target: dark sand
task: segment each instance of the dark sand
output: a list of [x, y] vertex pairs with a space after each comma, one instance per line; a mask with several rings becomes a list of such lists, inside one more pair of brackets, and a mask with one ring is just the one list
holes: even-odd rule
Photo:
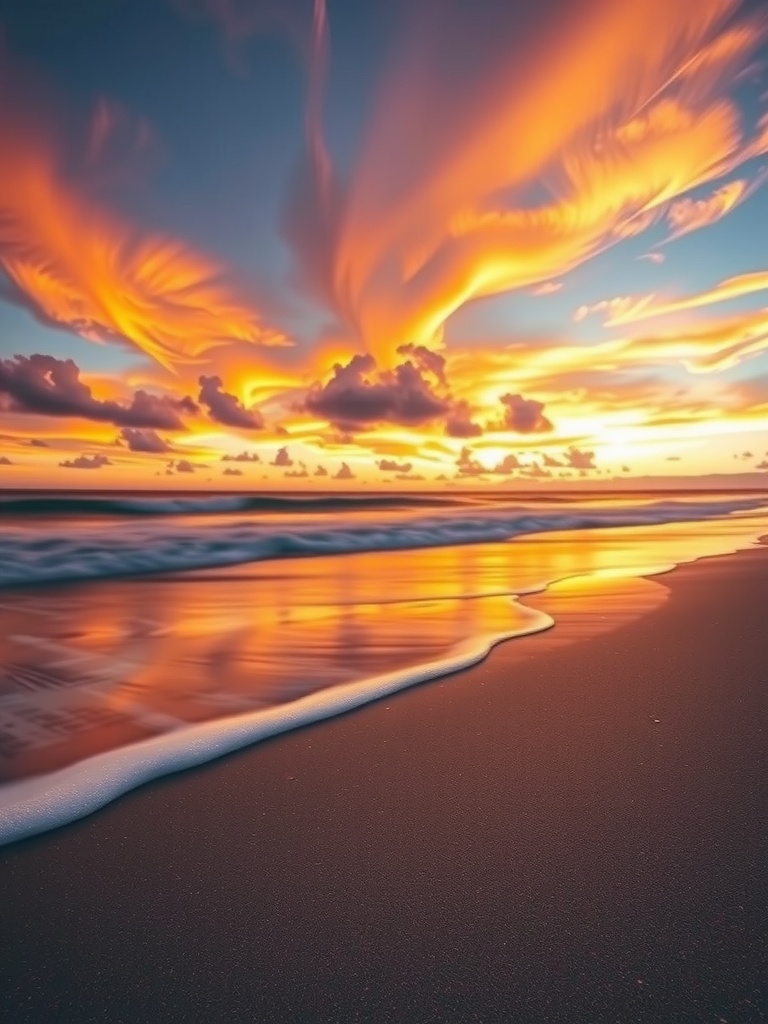
[[557, 631], [504, 645], [483, 666], [143, 788], [81, 823], [0, 851], [0, 1019], [16, 1022], [334, 1022], [569, 1024], [750, 1024], [768, 1019], [768, 817], [766, 740], [768, 551], [759, 550], [688, 566], [643, 587], [669, 586], [671, 598], [645, 616], [589, 639], [557, 644]]

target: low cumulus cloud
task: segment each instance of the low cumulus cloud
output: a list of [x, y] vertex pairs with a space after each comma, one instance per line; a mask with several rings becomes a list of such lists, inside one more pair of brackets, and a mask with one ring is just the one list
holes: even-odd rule
[[190, 474], [195, 472], [195, 467], [189, 460], [181, 459], [176, 461], [175, 465], [171, 462], [171, 468], [175, 468], [176, 473], [185, 473]]
[[59, 463], [60, 467], [71, 469], [86, 469], [91, 470], [100, 469], [105, 466], [111, 465], [109, 458], [101, 454], [97, 454], [90, 457], [84, 454], [71, 460], [66, 460]]
[[551, 470], [544, 469], [542, 465], [538, 462], [534, 462], [521, 468], [521, 476], [533, 479], [540, 479], [551, 478], [552, 474]]
[[472, 450], [467, 447], [463, 447], [456, 461], [457, 472], [459, 476], [466, 477], [484, 476], [487, 472], [486, 468], [474, 457]]
[[314, 476], [319, 477], [326, 477], [329, 475], [327, 469], [322, 465], [318, 465], [315, 470]]
[[283, 475], [287, 478], [305, 478], [309, 476], [309, 473], [306, 466], [303, 462], [299, 462], [298, 468], [286, 471]]
[[565, 465], [569, 468], [586, 471], [596, 469], [595, 462], [595, 455], [594, 451], [581, 450], [572, 445], [565, 453]]
[[229, 462], [230, 461], [244, 463], [258, 463], [262, 461], [258, 453], [246, 451], [244, 451], [238, 454], [224, 454], [221, 461]]
[[289, 454], [288, 449], [286, 446], [279, 448], [275, 454], [275, 458], [270, 463], [270, 465], [281, 468], [288, 468], [293, 467], [294, 463]]
[[401, 354], [410, 356], [414, 364], [423, 372], [432, 374], [438, 383], [446, 387], [448, 383], [445, 372], [445, 357], [423, 345], [415, 345], [410, 343], [400, 346], [396, 351]]
[[391, 472], [403, 474], [411, 473], [413, 463], [409, 462], [398, 463], [395, 459], [382, 458], [377, 463], [379, 470], [386, 472]]
[[325, 419], [342, 431], [352, 431], [379, 423], [391, 423], [406, 426], [422, 425], [446, 415], [451, 407], [451, 399], [438, 395], [424, 370], [408, 359], [393, 370], [379, 371], [372, 355], [355, 355], [346, 365], [336, 363], [331, 379], [325, 384], [316, 383], [308, 390], [304, 405], [306, 410]]
[[[422, 345], [403, 345], [397, 351], [410, 357], [391, 370], [380, 370], [371, 354], [353, 356], [347, 364], [336, 363], [330, 379], [323, 384], [316, 382], [308, 391], [304, 401], [305, 410], [328, 421], [339, 431], [349, 434], [384, 423], [407, 427], [420, 427], [443, 420], [446, 436], [466, 439], [481, 436], [485, 428], [473, 419], [473, 410], [467, 400], [453, 398], [445, 378], [445, 358]], [[509, 431], [524, 434], [552, 431], [553, 425], [544, 413], [544, 404], [533, 399], [510, 393], [500, 396], [502, 411], [499, 417], [487, 423], [485, 429], [493, 431]]]
[[346, 462], [342, 462], [340, 469], [334, 475], [334, 479], [341, 480], [350, 480], [356, 478], [350, 467]]
[[179, 408], [187, 408], [188, 398], [178, 402], [165, 396], [160, 397], [141, 390], [135, 392], [129, 405], [112, 400], [99, 400], [93, 397], [91, 388], [80, 379], [80, 370], [73, 360], [61, 360], [49, 355], [35, 354], [28, 357], [17, 355], [10, 359], [0, 360], [0, 392], [8, 396], [8, 411], [60, 417], [77, 417], [99, 422], [111, 423], [117, 426], [173, 430], [184, 429], [178, 413]]
[[525, 398], [520, 394], [513, 394], [509, 393], [501, 396], [499, 400], [503, 408], [502, 418], [487, 424], [487, 429], [495, 431], [509, 431], [522, 434], [527, 434], [548, 432], [553, 430], [553, 424], [544, 414], [544, 404], [534, 399]]
[[447, 436], [464, 439], [480, 436], [483, 432], [483, 427], [473, 421], [469, 403], [465, 400], [456, 401], [445, 421], [445, 432]]
[[223, 471], [223, 476], [242, 476], [244, 472], [240, 469], [231, 467], [226, 467]]
[[552, 468], [557, 467], [586, 471], [595, 469], [593, 452], [581, 450], [573, 446], [564, 454], [562, 462], [545, 454], [542, 459], [523, 463], [515, 453], [507, 453], [494, 466], [486, 467], [480, 462], [473, 451], [467, 447], [462, 448], [456, 461], [457, 475], [462, 477], [507, 476], [517, 473], [524, 478], [548, 478], [552, 476]]
[[504, 475], [508, 475], [521, 468], [521, 464], [517, 456], [510, 453], [503, 457], [493, 470], [494, 474]]
[[130, 451], [146, 453], [166, 453], [172, 450], [170, 444], [153, 430], [146, 428], [123, 428], [119, 436], [119, 440], [127, 445]]
[[198, 400], [208, 411], [209, 417], [217, 423], [239, 429], [263, 429], [264, 421], [258, 410], [246, 408], [236, 396], [223, 390], [223, 381], [219, 376], [213, 375], [209, 376], [201, 375], [199, 379], [200, 389]]
[[12, 461], [6, 456], [0, 456], [0, 465], [13, 465]]

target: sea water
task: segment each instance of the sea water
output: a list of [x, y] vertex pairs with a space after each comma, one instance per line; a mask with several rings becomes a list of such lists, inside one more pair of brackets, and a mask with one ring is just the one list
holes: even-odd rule
[[768, 499], [763, 495], [560, 495], [547, 496], [369, 496], [364, 497], [25, 495], [0, 500], [0, 844], [80, 818], [149, 779], [213, 759], [240, 746], [340, 713], [409, 686], [472, 665], [499, 642], [556, 626], [551, 615], [535, 608], [535, 596], [559, 580], [661, 572], [685, 561], [749, 547], [768, 530]]

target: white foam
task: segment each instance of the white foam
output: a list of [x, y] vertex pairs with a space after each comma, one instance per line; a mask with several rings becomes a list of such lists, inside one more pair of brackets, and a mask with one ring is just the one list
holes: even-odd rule
[[707, 519], [765, 507], [765, 497], [701, 502], [669, 501], [623, 508], [515, 509], [452, 510], [441, 514], [382, 517], [378, 523], [346, 522], [343, 515], [282, 527], [245, 521], [192, 527], [180, 521], [127, 521], [108, 526], [87, 525], [87, 529], [75, 530], [71, 524], [5, 529], [0, 534], [0, 586], [95, 579], [149, 573], [202, 569], [289, 557], [397, 550], [504, 541], [519, 535], [556, 531], [651, 525]]
[[87, 816], [127, 792], [151, 780], [214, 760], [218, 757], [280, 733], [336, 716], [398, 691], [472, 666], [485, 658], [493, 647], [505, 640], [551, 628], [555, 621], [544, 612], [519, 606], [527, 624], [517, 631], [466, 641], [441, 660], [314, 692], [291, 703], [266, 710], [184, 727], [176, 731], [95, 756], [58, 771], [0, 787], [0, 846], [30, 837]]

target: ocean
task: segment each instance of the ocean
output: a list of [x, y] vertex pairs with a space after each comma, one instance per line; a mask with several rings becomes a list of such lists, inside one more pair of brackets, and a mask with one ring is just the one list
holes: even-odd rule
[[522, 493], [247, 495], [79, 493], [5, 493], [0, 506], [0, 845], [80, 818], [147, 780], [214, 759], [238, 747], [339, 713], [478, 662], [496, 643], [558, 626], [556, 618], [536, 607], [536, 597], [568, 582], [660, 574], [683, 562], [748, 548], [768, 531], [768, 493], [571, 493]]

